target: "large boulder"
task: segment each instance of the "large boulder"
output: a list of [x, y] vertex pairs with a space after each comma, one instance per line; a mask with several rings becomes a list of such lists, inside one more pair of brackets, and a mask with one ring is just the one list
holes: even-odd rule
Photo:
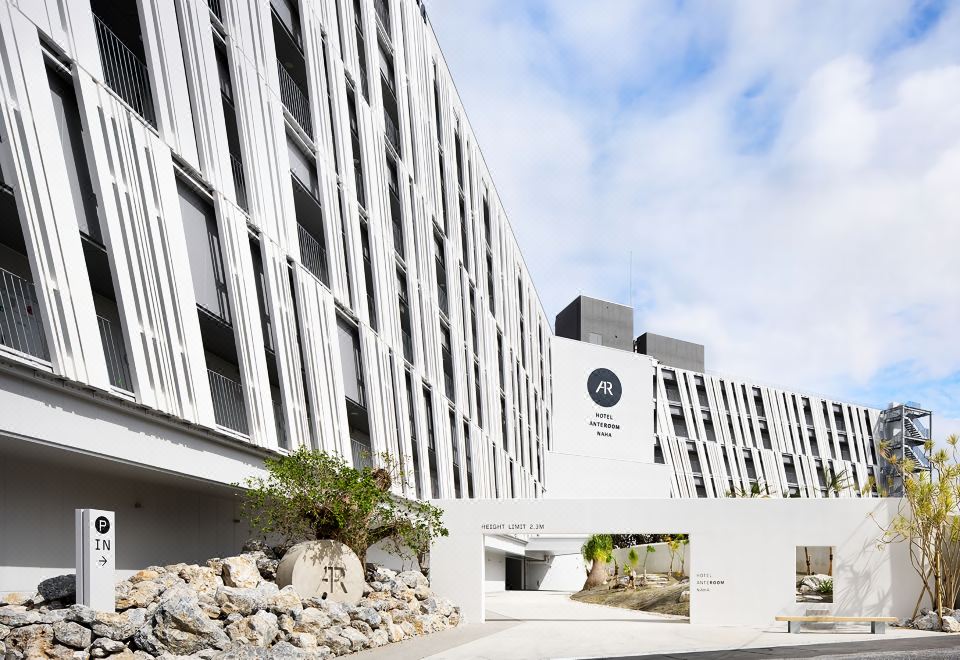
[[[229, 643], [229, 637], [216, 622], [210, 620], [199, 605], [196, 593], [186, 588], [178, 588], [166, 592], [155, 613], [152, 636], [160, 646], [160, 650], [167, 650], [178, 655], [189, 655], [208, 648], [224, 649]], [[144, 635], [145, 646], [154, 646], [151, 635]], [[157, 649], [145, 648], [149, 653]]]
[[265, 611], [260, 611], [253, 615], [231, 624], [225, 629], [230, 639], [236, 642], [242, 642], [262, 647], [268, 647], [275, 641], [279, 634], [278, 618], [275, 614]]
[[941, 624], [941, 630], [944, 632], [955, 633], [960, 632], [960, 621], [953, 616], [943, 616]]
[[365, 573], [355, 553], [344, 544], [330, 540], [305, 542], [295, 545], [285, 554], [277, 569], [277, 585], [282, 588], [291, 584], [304, 599], [315, 597], [352, 604], [356, 604], [363, 596], [366, 588]]
[[97, 612], [92, 625], [93, 633], [98, 637], [106, 637], [118, 641], [124, 641], [131, 638], [146, 622], [146, 617], [147, 610], [143, 608], [134, 608], [119, 613], [105, 612]]
[[225, 586], [244, 588], [254, 588], [258, 586], [262, 579], [260, 573], [254, 560], [250, 556], [242, 555], [241, 556], [229, 557], [222, 560], [222, 578]]
[[45, 601], [58, 601], [64, 604], [69, 604], [75, 602], [76, 592], [76, 576], [73, 574], [66, 574], [46, 579], [39, 583], [37, 590]]
[[426, 577], [418, 571], [414, 571], [404, 571], [396, 575], [397, 579], [404, 583], [409, 587], [415, 589], [420, 586], [425, 587], [429, 587], [429, 583]]
[[919, 630], [929, 631], [940, 630], [942, 624], [940, 618], [935, 612], [931, 611], [913, 620], [913, 627]]
[[75, 622], [69, 621], [61, 621], [52, 625], [55, 640], [60, 644], [77, 649], [84, 649], [91, 644], [92, 634], [89, 629]]
[[224, 615], [236, 613], [242, 616], [249, 616], [257, 610], [266, 608], [266, 599], [261, 591], [251, 588], [239, 588], [224, 586], [216, 591], [215, 601]]

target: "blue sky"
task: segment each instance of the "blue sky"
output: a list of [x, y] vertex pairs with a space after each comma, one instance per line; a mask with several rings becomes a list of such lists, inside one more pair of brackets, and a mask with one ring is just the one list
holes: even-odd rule
[[875, 0], [628, 1], [427, 0], [428, 13], [549, 316], [580, 293], [635, 305], [637, 333], [649, 330], [705, 343], [708, 368], [879, 406], [891, 400], [915, 400], [936, 409], [934, 430], [960, 432], [960, 96], [960, 2]]

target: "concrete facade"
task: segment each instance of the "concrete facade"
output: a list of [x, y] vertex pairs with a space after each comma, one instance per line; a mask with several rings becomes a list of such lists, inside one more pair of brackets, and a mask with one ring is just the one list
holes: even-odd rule
[[628, 351], [632, 350], [633, 324], [633, 310], [628, 306], [584, 296], [579, 296], [555, 316], [555, 332], [556, 336]]
[[705, 366], [704, 345], [646, 332], [635, 339], [634, 348], [636, 352], [653, 357], [663, 365], [693, 371], [704, 372]]
[[431, 578], [434, 588], [458, 601], [468, 622], [484, 621], [484, 594], [481, 580], [463, 579], [484, 567], [484, 536], [492, 523], [523, 525], [545, 536], [596, 532], [631, 533], [640, 530], [680, 528], [690, 535], [691, 623], [723, 625], [770, 625], [776, 615], [803, 613], [807, 605], [795, 602], [795, 562], [797, 545], [834, 546], [834, 601], [830, 608], [835, 615], [907, 617], [912, 611], [921, 585], [911, 566], [907, 544], [878, 547], [879, 530], [898, 514], [899, 500], [886, 498], [838, 499], [708, 499], [677, 498], [652, 500], [520, 500], [515, 502], [450, 500], [437, 502], [448, 514], [450, 535], [434, 543], [431, 559]]

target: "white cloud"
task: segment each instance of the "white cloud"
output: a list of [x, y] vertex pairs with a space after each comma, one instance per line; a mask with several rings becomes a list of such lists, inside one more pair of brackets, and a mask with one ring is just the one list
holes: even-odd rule
[[876, 405], [926, 394], [960, 418], [960, 396], [947, 378], [960, 372], [960, 271], [955, 254], [960, 241], [960, 31], [960, 10], [945, 15], [922, 40], [907, 43], [908, 2], [776, 2], [674, 3], [597, 2], [571, 3], [463, 2], [431, 0], [428, 11], [546, 309], [551, 316], [579, 292], [627, 302], [629, 253], [632, 249], [638, 333], [648, 329], [705, 343], [710, 368], [829, 393], [866, 396]]

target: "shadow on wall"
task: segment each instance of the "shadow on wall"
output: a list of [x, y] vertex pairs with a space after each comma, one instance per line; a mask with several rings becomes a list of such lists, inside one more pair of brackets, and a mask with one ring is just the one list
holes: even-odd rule
[[[99, 470], [94, 467], [77, 467], [0, 453], [4, 477], [0, 482], [0, 509], [5, 513], [0, 519], [0, 591], [34, 590], [39, 579], [74, 571], [74, 509], [79, 508], [98, 508], [116, 511], [116, 565], [118, 571], [135, 571], [150, 566], [181, 562], [198, 563], [213, 557], [238, 553], [249, 536], [247, 525], [239, 519], [239, 500], [228, 487], [200, 487], [190, 480], [173, 478], [128, 466], [110, 465], [110, 469]], [[95, 459], [83, 457], [83, 463], [94, 463]]]

